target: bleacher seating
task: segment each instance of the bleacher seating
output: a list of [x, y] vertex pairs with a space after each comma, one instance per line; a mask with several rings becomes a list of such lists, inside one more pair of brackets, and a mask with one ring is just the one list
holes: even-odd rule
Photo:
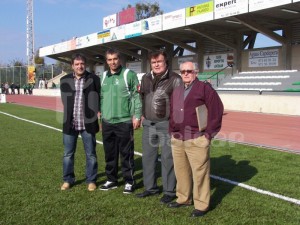
[[230, 91], [257, 91], [264, 92], [262, 91], [277, 92], [300, 92], [300, 72], [293, 70], [287, 70], [285, 71], [263, 71], [243, 72], [236, 74], [232, 76], [227, 76], [219, 82], [218, 86], [215, 90]]
[[53, 83], [55, 84], [56, 88], [59, 88], [60, 84], [60, 78], [67, 74], [66, 72], [62, 71], [62, 73], [49, 80], [48, 81], [48, 88], [52, 88]]

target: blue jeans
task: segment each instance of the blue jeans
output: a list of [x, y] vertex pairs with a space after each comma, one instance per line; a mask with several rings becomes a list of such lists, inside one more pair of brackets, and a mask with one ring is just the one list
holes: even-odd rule
[[72, 135], [64, 134], [63, 135], [64, 152], [63, 159], [63, 181], [72, 184], [75, 182], [74, 163], [74, 158], [76, 150], [78, 135], [81, 135], [83, 141], [86, 158], [86, 183], [96, 183], [98, 167], [96, 151], [96, 141], [95, 134], [91, 134], [85, 131], [75, 131]]

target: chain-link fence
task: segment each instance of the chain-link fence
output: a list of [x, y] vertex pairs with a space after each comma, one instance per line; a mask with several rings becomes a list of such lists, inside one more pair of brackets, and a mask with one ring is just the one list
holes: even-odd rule
[[[22, 87], [23, 85], [28, 83], [27, 71], [27, 66], [9, 66], [5, 67], [0, 67], [0, 84], [5, 83], [12, 84], [10, 83], [18, 84]], [[36, 65], [35, 68], [35, 85], [38, 85], [38, 81], [41, 79], [45, 79], [49, 80], [58, 75], [62, 72], [62, 69], [58, 66], [54, 64], [50, 64], [52, 65]]]

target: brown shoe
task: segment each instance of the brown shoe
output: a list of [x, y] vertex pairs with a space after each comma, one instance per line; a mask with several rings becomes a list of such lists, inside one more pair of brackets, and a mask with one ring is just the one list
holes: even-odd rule
[[62, 186], [61, 185], [61, 190], [65, 191], [66, 190], [70, 189], [71, 186], [70, 183], [64, 182]]
[[88, 191], [95, 191], [96, 189], [97, 188], [95, 183], [89, 183], [88, 186]]

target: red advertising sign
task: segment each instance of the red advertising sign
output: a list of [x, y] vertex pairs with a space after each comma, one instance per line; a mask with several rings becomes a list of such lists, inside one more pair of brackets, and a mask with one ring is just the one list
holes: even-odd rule
[[118, 13], [118, 17], [119, 21], [118, 25], [121, 25], [130, 23], [136, 21], [136, 11], [135, 7], [131, 7], [133, 8], [129, 8]]

